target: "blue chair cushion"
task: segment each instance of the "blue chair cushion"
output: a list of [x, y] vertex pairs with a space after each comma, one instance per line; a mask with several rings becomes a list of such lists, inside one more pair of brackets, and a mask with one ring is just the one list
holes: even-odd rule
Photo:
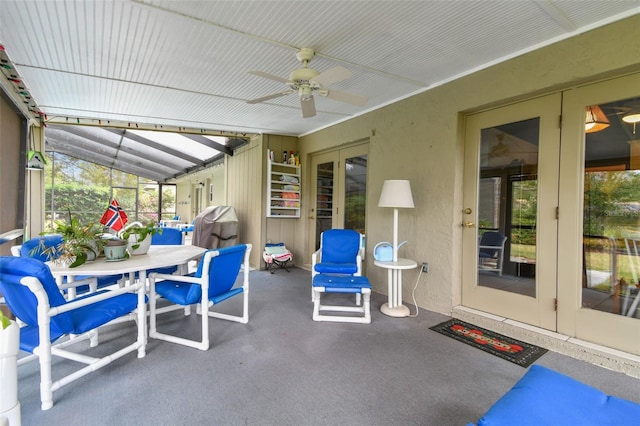
[[177, 228], [162, 228], [162, 233], [157, 233], [152, 235], [151, 245], [182, 245], [184, 236], [181, 230]]
[[154, 283], [156, 293], [175, 304], [183, 305], [183, 306], [200, 303], [202, 294], [202, 289], [200, 285], [167, 280]]
[[521, 426], [558, 425], [588, 425], [599, 426], [608, 425], [625, 426], [638, 425], [640, 421], [640, 405], [618, 397], [608, 395], [597, 389], [562, 374], [539, 365], [533, 365], [527, 373], [503, 396], [498, 400], [478, 422], [478, 426], [517, 425]]
[[[48, 266], [44, 263], [36, 259], [19, 257], [6, 256], [0, 258], [0, 290], [5, 297], [7, 304], [16, 317], [27, 325], [21, 329], [21, 349], [32, 352], [39, 344], [37, 308], [38, 303], [35, 296], [29, 288], [21, 284], [22, 277], [33, 277], [39, 280], [49, 300], [50, 307], [58, 307], [68, 303], [58, 288]], [[104, 300], [51, 317], [50, 332], [52, 342], [65, 334], [80, 334], [86, 332], [134, 310], [137, 306], [137, 294], [124, 294], [116, 297]], [[74, 300], [92, 296], [97, 293], [93, 293]]]
[[[502, 234], [498, 232], [489, 231], [484, 233], [481, 238], [479, 245], [482, 246], [493, 246], [500, 247], [504, 238]], [[483, 258], [492, 258], [496, 256], [498, 252], [497, 250], [483, 248], [479, 250], [479, 256]]]
[[[67, 302], [59, 290], [48, 266], [41, 261], [33, 258], [6, 256], [0, 258], [0, 291], [5, 297], [7, 304], [16, 317], [28, 325], [37, 326], [38, 322], [37, 315], [37, 299], [31, 291], [20, 283], [21, 279], [28, 276], [38, 278], [49, 298], [49, 303], [51, 307], [63, 305]], [[73, 329], [73, 320], [68, 312], [53, 317], [50, 325], [62, 331]]]
[[318, 274], [313, 279], [313, 287], [325, 287], [325, 292], [346, 293], [359, 293], [366, 288], [371, 289], [372, 287], [367, 277], [361, 276], [338, 276], [322, 274]]
[[353, 230], [347, 229], [333, 229], [322, 232], [322, 250], [321, 263], [338, 264], [352, 263], [355, 265], [357, 256], [360, 248], [361, 237], [359, 233]]
[[340, 263], [322, 262], [315, 265], [315, 271], [321, 274], [326, 274], [330, 273], [337, 274], [353, 274], [357, 272], [357, 264], [353, 263]]
[[[214, 303], [218, 303], [242, 292], [244, 288], [232, 288], [237, 278], [239, 269], [242, 264], [247, 246], [243, 244], [224, 248], [207, 250], [209, 252], [218, 251], [219, 255], [212, 258], [209, 267], [209, 292], [208, 299]], [[199, 284], [195, 284], [173, 281], [169, 279], [155, 283], [156, 293], [176, 304], [185, 305], [200, 303], [202, 296], [202, 288]], [[197, 271], [192, 276], [199, 278], [203, 277], [204, 254], [199, 263]]]
[[20, 248], [20, 256], [23, 257], [35, 258], [43, 262], [50, 260], [48, 255], [42, 253], [43, 247], [46, 248], [55, 247], [62, 243], [63, 239], [61, 234], [51, 234], [33, 238], [24, 242]]
[[[54, 316], [52, 319], [52, 324], [50, 328], [50, 341], [53, 342], [65, 334], [81, 334], [105, 324], [114, 319], [131, 312], [137, 308], [137, 294], [125, 294], [112, 298], [93, 303], [73, 310], [61, 315], [68, 315], [72, 318], [73, 324], [72, 328], [67, 330], [60, 330], [53, 324]], [[27, 326], [20, 329], [20, 349], [31, 353], [39, 344], [39, 338], [38, 325], [34, 326]], [[105, 292], [104, 291], [93, 293], [74, 299], [78, 300]]]

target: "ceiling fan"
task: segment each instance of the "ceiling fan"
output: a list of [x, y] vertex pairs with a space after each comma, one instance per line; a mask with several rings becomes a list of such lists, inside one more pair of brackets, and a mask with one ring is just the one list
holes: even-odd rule
[[290, 88], [284, 91], [246, 101], [250, 104], [260, 103], [269, 100], [297, 92], [300, 100], [301, 109], [303, 118], [308, 118], [316, 115], [316, 108], [313, 94], [354, 105], [361, 106], [367, 103], [368, 97], [326, 88], [332, 84], [339, 82], [351, 77], [351, 72], [345, 68], [338, 66], [320, 73], [314, 69], [308, 67], [309, 61], [316, 55], [312, 48], [301, 48], [295, 56], [302, 64], [302, 68], [295, 69], [290, 74], [289, 79], [283, 78], [261, 71], [248, 71], [251, 74], [286, 84]]

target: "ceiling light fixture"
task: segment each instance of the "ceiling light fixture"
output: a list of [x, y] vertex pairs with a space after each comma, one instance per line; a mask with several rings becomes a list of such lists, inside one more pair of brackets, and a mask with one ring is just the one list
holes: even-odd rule
[[585, 133], [592, 133], [600, 131], [605, 129], [610, 126], [610, 122], [602, 110], [599, 105], [593, 105], [586, 108]]
[[303, 101], [308, 101], [312, 99], [313, 98], [312, 94], [312, 90], [310, 86], [308, 85], [303, 85], [299, 87], [299, 92], [300, 100]]
[[633, 125], [633, 133], [635, 136], [636, 132], [636, 124], [640, 122], [640, 113], [633, 112], [622, 117], [622, 121]]

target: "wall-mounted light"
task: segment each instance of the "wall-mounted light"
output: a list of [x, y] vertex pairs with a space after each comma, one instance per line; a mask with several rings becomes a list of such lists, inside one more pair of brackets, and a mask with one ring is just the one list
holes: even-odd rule
[[599, 105], [593, 105], [586, 108], [585, 133], [592, 133], [600, 131], [605, 129], [610, 126], [610, 122], [602, 110]]

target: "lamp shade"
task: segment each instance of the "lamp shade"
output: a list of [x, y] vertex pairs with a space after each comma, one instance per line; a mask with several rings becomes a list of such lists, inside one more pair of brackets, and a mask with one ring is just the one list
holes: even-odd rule
[[585, 133], [592, 133], [600, 131], [605, 129], [610, 126], [610, 122], [605, 114], [602, 110], [600, 106], [596, 105], [591, 106], [587, 107], [586, 112], [585, 129]]
[[385, 180], [382, 189], [379, 200], [378, 207], [407, 208], [415, 208], [414, 204], [409, 180]]

